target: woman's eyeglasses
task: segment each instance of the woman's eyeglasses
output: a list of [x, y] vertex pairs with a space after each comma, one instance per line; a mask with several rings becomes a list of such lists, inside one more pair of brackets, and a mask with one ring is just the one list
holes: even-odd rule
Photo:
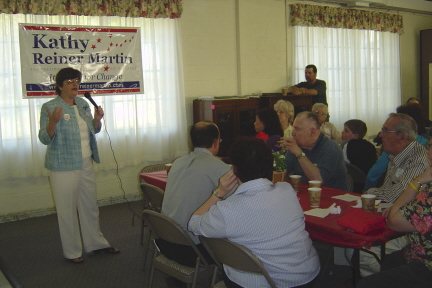
[[75, 83], [73, 82], [80, 84], [81, 81], [77, 78], [75, 79], [67, 79], [66, 81], [69, 83]]
[[315, 114], [323, 116], [328, 114], [324, 113], [326, 112], [315, 111], [314, 112]]

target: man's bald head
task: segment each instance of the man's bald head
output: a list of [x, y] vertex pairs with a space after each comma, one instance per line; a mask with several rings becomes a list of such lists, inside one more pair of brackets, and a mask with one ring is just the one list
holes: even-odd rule
[[214, 143], [216, 139], [219, 139], [220, 135], [218, 127], [212, 122], [208, 121], [200, 121], [192, 126], [190, 132], [191, 141], [194, 147], [211, 148]]
[[311, 149], [314, 147], [317, 140], [320, 135], [320, 126], [318, 118], [313, 112], [309, 112], [305, 111], [307, 112], [302, 112], [298, 114], [294, 121], [293, 125], [294, 129], [292, 135], [297, 144], [300, 148]]
[[315, 128], [319, 129], [320, 125], [320, 123], [318, 117], [315, 113], [307, 111], [306, 111], [299, 113], [296, 118], [298, 118], [299, 121], [305, 121], [307, 122]]

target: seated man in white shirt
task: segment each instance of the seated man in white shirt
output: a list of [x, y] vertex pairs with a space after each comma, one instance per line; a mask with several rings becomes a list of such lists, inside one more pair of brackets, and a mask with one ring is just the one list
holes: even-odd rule
[[[218, 188], [213, 191], [213, 195], [194, 213], [189, 222], [188, 229], [196, 235], [201, 235], [211, 238], [225, 238], [244, 246], [249, 249], [259, 258], [278, 287], [312, 287], [313, 281], [319, 272], [320, 266], [317, 253], [308, 234], [305, 230], [305, 218], [296, 194], [290, 184], [284, 182], [280, 182], [273, 185], [270, 180], [272, 176], [273, 158], [271, 150], [261, 139], [242, 138], [235, 142], [230, 155], [234, 168], [221, 178]], [[224, 266], [225, 273], [229, 279], [226, 283], [227, 287], [269, 287], [266, 279], [261, 275], [239, 271], [230, 267]], [[234, 193], [222, 202], [223, 198], [237, 183], [241, 184]]]

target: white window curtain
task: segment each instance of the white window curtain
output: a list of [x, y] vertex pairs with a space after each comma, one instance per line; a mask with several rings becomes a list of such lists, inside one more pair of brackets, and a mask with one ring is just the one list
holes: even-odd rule
[[312, 64], [317, 65], [318, 71], [317, 78], [325, 80], [327, 84], [327, 99], [329, 106], [330, 121], [334, 124], [339, 131], [343, 131], [343, 123], [350, 119], [362, 119], [368, 126], [368, 135], [377, 134], [389, 113], [394, 112], [401, 100], [400, 80], [399, 34], [366, 30], [294, 26], [295, 36], [294, 44], [295, 58], [295, 83], [305, 81], [304, 72], [305, 65]]
[[111, 142], [119, 168], [147, 163], [162, 162], [187, 153], [187, 133], [180, 42], [178, 32], [178, 20], [116, 17], [64, 16], [17, 15], [0, 14], [0, 42], [1, 47], [0, 62], [1, 76], [0, 93], [0, 180], [15, 177], [34, 177], [48, 174], [44, 166], [46, 146], [39, 142], [38, 138], [40, 107], [50, 98], [36, 99], [22, 99], [21, 86], [21, 75], [18, 32], [18, 23], [74, 25], [141, 27], [142, 53], [144, 76], [144, 94], [113, 96], [94, 96], [94, 100], [104, 108], [105, 114], [103, 121], [104, 128], [97, 136], [101, 160], [101, 164], [95, 166], [96, 170], [106, 170], [115, 169], [116, 165], [110, 146]]

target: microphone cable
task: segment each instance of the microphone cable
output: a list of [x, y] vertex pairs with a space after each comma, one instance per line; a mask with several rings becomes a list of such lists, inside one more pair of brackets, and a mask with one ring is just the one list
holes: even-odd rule
[[130, 201], [126, 198], [126, 193], [123, 187], [122, 179], [121, 178], [119, 174], [119, 167], [112, 144], [111, 138], [108, 132], [106, 122], [104, 118], [104, 129], [108, 137], [109, 143], [110, 148], [116, 165], [116, 174], [120, 184], [120, 189], [122, 190], [123, 194], [123, 199], [126, 200], [129, 210], [133, 213], [132, 218], [132, 226], [134, 226], [134, 221], [135, 217], [140, 218], [142, 217], [136, 213], [132, 208], [130, 205]]
[[[137, 218], [141, 218], [132, 208], [129, 201], [126, 197], [126, 193], [123, 187], [123, 184], [121, 178], [119, 174], [119, 167], [112, 144], [111, 138], [109, 134], [107, 129], [107, 125], [104, 125], [105, 131], [108, 137], [110, 147], [116, 166], [116, 173], [118, 180], [119, 178], [120, 186], [121, 191], [122, 189], [123, 195], [123, 199], [126, 200], [129, 210], [131, 210], [133, 214], [132, 217], [132, 226], [134, 226], [134, 220], [136, 215]], [[98, 110], [98, 106], [92, 98], [90, 93], [89, 92], [85, 92], [83, 96], [89, 100], [93, 106], [97, 108]], [[100, 120], [104, 119], [104, 124], [106, 124], [106, 122], [104, 118]]]

